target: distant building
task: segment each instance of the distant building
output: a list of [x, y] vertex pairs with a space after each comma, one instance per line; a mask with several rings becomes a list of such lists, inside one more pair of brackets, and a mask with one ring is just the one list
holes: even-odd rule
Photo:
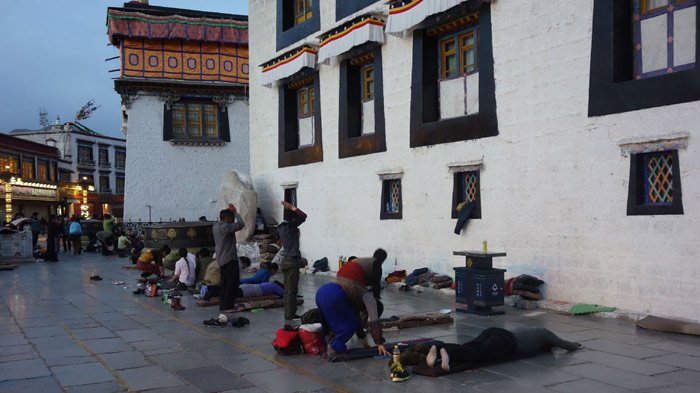
[[[60, 158], [66, 162], [58, 167], [58, 180], [74, 187], [79, 183], [86, 181], [94, 186], [95, 191], [88, 194], [89, 215], [93, 217], [108, 213], [121, 218], [123, 214], [126, 159], [126, 140], [107, 136], [94, 131], [78, 122], [68, 122], [62, 125], [54, 125], [46, 130], [17, 130], [9, 132], [12, 136], [31, 141], [47, 146], [55, 146], [60, 153]], [[82, 200], [78, 196], [68, 197], [66, 214], [79, 214]]]
[[[8, 207], [10, 207], [10, 218], [20, 212], [28, 218], [34, 212], [39, 213], [39, 217], [46, 217], [50, 214], [61, 214], [67, 207], [66, 201], [60, 197], [58, 189], [59, 183], [59, 164], [65, 164], [61, 159], [58, 149], [41, 143], [37, 143], [15, 137], [7, 134], [0, 133], [0, 172], [4, 172], [3, 185], [1, 189], [3, 203], [0, 207], [0, 221], [7, 219]], [[10, 197], [6, 193], [6, 182], [10, 183]]]
[[129, 159], [126, 164], [125, 221], [156, 221], [183, 218], [194, 220], [203, 215], [214, 218], [217, 214], [215, 200], [223, 172], [234, 169], [247, 175], [250, 170], [247, 88], [248, 84], [248, 20], [245, 16], [152, 6], [131, 2], [120, 8], [107, 8], [108, 40], [120, 50], [120, 73], [114, 88], [121, 96]]

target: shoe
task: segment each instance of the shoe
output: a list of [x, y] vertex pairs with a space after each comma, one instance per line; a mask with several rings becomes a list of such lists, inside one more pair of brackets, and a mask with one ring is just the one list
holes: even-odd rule
[[90, 280], [93, 281], [99, 281], [104, 279], [98, 275], [92, 275], [94, 276], [90, 276]]
[[144, 288], [140, 288], [132, 292], [134, 295], [145, 294], [145, 290]]
[[244, 327], [244, 326], [249, 324], [250, 322], [247, 318], [243, 317], [239, 317], [231, 323], [232, 327]]
[[211, 327], [223, 327], [227, 325], [228, 323], [228, 319], [226, 315], [225, 314], [221, 314], [216, 318], [212, 318], [208, 320], [203, 321], [204, 326]]
[[391, 374], [391, 378], [392, 382], [400, 382], [405, 381], [411, 378], [412, 374], [412, 369], [409, 367], [401, 367], [394, 370], [393, 370]]

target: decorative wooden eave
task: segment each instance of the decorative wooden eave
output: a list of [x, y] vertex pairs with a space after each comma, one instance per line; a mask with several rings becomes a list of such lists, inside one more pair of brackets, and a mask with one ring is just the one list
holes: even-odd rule
[[364, 44], [368, 42], [375, 42], [381, 44], [385, 42], [385, 35], [383, 30], [385, 22], [375, 17], [368, 15], [363, 15], [335, 28], [330, 31], [323, 34], [319, 37], [320, 43], [320, 47], [318, 55], [318, 63], [329, 63], [329, 60], [345, 53], [353, 48]]
[[386, 25], [386, 32], [395, 35], [403, 36], [409, 32], [430, 16], [443, 12], [462, 3], [469, 1], [480, 1], [482, 2], [490, 0], [396, 0], [390, 3], [389, 14]]
[[222, 94], [238, 96], [248, 96], [247, 84], [216, 81], [205, 81], [161, 80], [150, 78], [123, 78], [115, 79], [115, 91], [122, 95], [129, 95], [136, 96], [139, 91], [144, 91], [156, 93], [176, 92], [183, 93], [189, 93], [196, 95], [208, 96]]
[[124, 8], [108, 8], [107, 17], [108, 36], [111, 43], [118, 46], [122, 38], [135, 38], [181, 40], [186, 40], [227, 44], [248, 45], [248, 22], [245, 16], [232, 15], [228, 18], [222, 17], [217, 18], [209, 17], [204, 13], [200, 16], [196, 16], [196, 12], [187, 10], [169, 9], [161, 7], [153, 7], [152, 13], [150, 9], [146, 7], [136, 10]]
[[309, 46], [304, 46], [296, 48], [260, 65], [262, 68], [262, 84], [268, 86], [275, 85], [279, 80], [287, 78], [295, 74], [305, 68], [314, 68], [316, 63], [317, 50]]

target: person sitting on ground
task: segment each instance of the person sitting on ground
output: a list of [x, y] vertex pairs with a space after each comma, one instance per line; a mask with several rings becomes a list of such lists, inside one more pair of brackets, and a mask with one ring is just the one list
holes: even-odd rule
[[250, 277], [244, 278], [240, 280], [241, 284], [258, 284], [263, 283], [269, 281], [271, 276], [276, 275], [280, 267], [276, 263], [272, 263], [267, 266], [269, 267], [260, 268], [254, 275]]
[[[439, 362], [442, 369], [450, 372], [450, 364], [469, 364], [470, 368], [478, 367], [484, 365], [506, 361], [516, 358], [531, 357], [542, 351], [548, 351], [555, 347], [559, 347], [569, 351], [574, 351], [581, 348], [582, 344], [564, 340], [548, 329], [540, 327], [526, 327], [507, 330], [502, 328], [490, 327], [481, 332], [475, 339], [463, 344], [443, 344], [439, 346], [432, 346], [426, 355], [423, 350], [410, 348], [402, 354], [402, 364], [409, 365], [417, 365], [425, 361], [428, 367], [434, 367]], [[416, 357], [410, 352], [420, 352]]]
[[209, 265], [213, 260], [210, 252], [208, 248], [203, 247], [195, 254], [196, 266], [196, 276], [198, 282], [202, 282], [205, 278], [205, 274]]
[[187, 248], [181, 248], [177, 251], [180, 258], [177, 262], [176, 261], [174, 274], [171, 276], [169, 286], [174, 286], [175, 289], [184, 290], [195, 285], [195, 275], [196, 265], [195, 256], [188, 252]]
[[371, 293], [367, 290], [364, 271], [358, 263], [351, 261], [343, 265], [337, 274], [337, 282], [326, 283], [317, 290], [315, 301], [324, 322], [324, 331], [334, 333], [327, 352], [328, 359], [332, 360], [339, 354], [347, 351], [346, 343], [356, 332], [361, 324], [358, 312], [364, 310], [368, 315], [368, 321], [369, 329], [380, 355], [387, 355], [379, 319], [377, 301]]
[[137, 269], [142, 271], [140, 281], [145, 281], [149, 276], [154, 275], [161, 277], [164, 275], [164, 269], [162, 260], [162, 256], [164, 255], [170, 254], [170, 249], [167, 245], [163, 245], [160, 249], [146, 249], [142, 252], [137, 261]]
[[163, 264], [164, 268], [170, 270], [170, 271], [174, 271], [176, 262], [180, 259], [180, 257], [177, 250], [173, 250], [167, 254], [163, 254]]
[[132, 264], [136, 264], [139, 256], [140, 256], [143, 249], [144, 245], [139, 236], [135, 234], [128, 235], [132, 246], [130, 253], [130, 259]]
[[120, 257], [124, 257], [128, 256], [131, 252], [132, 244], [128, 236], [123, 231], [119, 231], [119, 235], [117, 241], [117, 253]]

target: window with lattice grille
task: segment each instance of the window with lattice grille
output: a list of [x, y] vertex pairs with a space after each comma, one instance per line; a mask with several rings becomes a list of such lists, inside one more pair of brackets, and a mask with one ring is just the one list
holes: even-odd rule
[[632, 154], [630, 177], [630, 188], [628, 200], [628, 215], [678, 214], [682, 214], [680, 173], [677, 149], [659, 152]]
[[402, 198], [401, 179], [389, 179], [387, 180], [383, 180], [382, 193], [382, 204], [381, 208], [380, 219], [402, 219]]
[[477, 170], [471, 171], [454, 172], [454, 180], [452, 204], [451, 208], [452, 212], [452, 218], [457, 218], [458, 212], [457, 207], [462, 203], [473, 203], [475, 206], [471, 214], [470, 218], [481, 218], [481, 207], [480, 198], [481, 194], [480, 189], [480, 172]]

